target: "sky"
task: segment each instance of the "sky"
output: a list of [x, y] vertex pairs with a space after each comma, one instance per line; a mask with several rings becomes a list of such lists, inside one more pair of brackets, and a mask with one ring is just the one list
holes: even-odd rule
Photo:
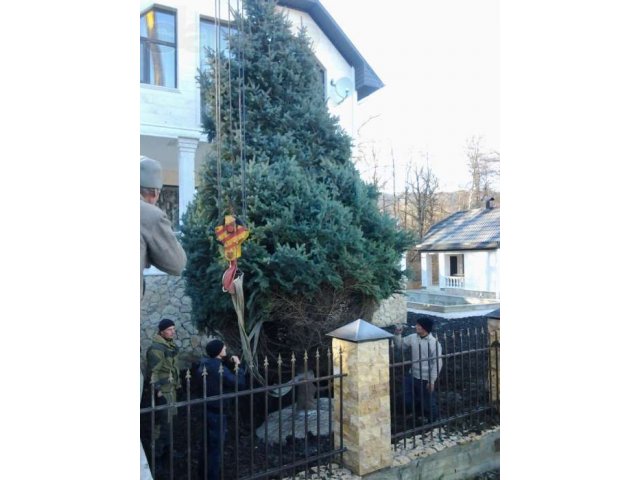
[[[360, 141], [370, 149], [375, 146], [378, 163], [377, 175], [388, 181], [382, 190], [392, 193], [393, 189], [391, 151], [395, 159], [397, 189], [403, 184], [407, 164], [426, 165], [426, 160], [439, 180], [441, 192], [468, 188], [469, 180], [465, 155], [467, 138], [481, 135], [485, 151], [500, 151], [499, 98], [499, 0], [396, 0], [392, 2], [365, 0], [320, 0], [325, 7], [386, 86], [359, 102], [356, 111], [355, 129], [362, 125]], [[363, 178], [370, 181], [374, 172], [370, 153], [367, 162], [356, 162]]]

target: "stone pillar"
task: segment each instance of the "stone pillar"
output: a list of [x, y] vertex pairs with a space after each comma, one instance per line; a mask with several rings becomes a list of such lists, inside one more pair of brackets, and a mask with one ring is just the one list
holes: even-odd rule
[[187, 206], [194, 197], [195, 193], [195, 155], [199, 140], [195, 138], [178, 137], [177, 141], [178, 149], [178, 162], [179, 166], [178, 170], [179, 178], [179, 214], [180, 220], [186, 211]]
[[496, 404], [499, 410], [499, 385], [500, 379], [499, 375], [500, 333], [500, 324], [499, 309], [496, 314], [488, 316], [488, 328], [489, 336], [490, 358], [489, 382], [491, 393], [491, 401]]
[[[393, 335], [363, 320], [359, 319], [328, 334], [333, 337], [332, 344], [334, 373], [341, 371], [348, 376], [334, 382], [333, 415], [333, 427], [336, 438], [336, 445], [340, 445], [341, 420], [342, 420], [343, 444], [347, 450], [343, 455], [345, 466], [360, 476], [391, 466], [392, 461], [389, 368], [389, 339]], [[342, 413], [339, 409], [342, 400]]]

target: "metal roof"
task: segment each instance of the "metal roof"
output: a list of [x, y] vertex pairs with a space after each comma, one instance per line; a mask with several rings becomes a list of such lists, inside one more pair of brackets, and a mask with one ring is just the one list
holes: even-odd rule
[[309, 14], [315, 22], [335, 46], [340, 53], [355, 70], [355, 84], [358, 100], [361, 100], [384, 86], [382, 81], [321, 3], [319, 0], [279, 0], [277, 3], [283, 6], [303, 11]]
[[499, 308], [495, 310], [486, 315], [488, 317], [486, 318], [495, 319], [500, 319], [500, 308]]
[[493, 208], [482, 208], [457, 212], [432, 226], [416, 249], [420, 251], [443, 251], [496, 249], [500, 247], [500, 210], [498, 206]]
[[358, 319], [327, 334], [327, 336], [333, 337], [357, 343], [359, 343], [387, 338], [393, 338], [392, 334], [362, 319]]

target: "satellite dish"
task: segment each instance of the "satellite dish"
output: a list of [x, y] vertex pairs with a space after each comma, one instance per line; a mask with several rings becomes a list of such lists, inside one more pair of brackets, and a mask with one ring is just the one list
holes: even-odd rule
[[329, 92], [329, 97], [335, 105], [339, 105], [351, 95], [353, 94], [354, 88], [353, 84], [350, 78], [346, 77], [343, 77], [337, 80], [332, 79], [330, 82]]

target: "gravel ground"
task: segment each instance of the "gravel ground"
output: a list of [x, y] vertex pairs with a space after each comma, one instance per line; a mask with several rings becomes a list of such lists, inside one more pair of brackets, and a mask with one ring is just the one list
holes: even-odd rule
[[[398, 467], [408, 464], [417, 459], [427, 457], [449, 447], [470, 442], [475, 440], [500, 428], [498, 427], [479, 434], [473, 433], [465, 435], [443, 435], [442, 440], [435, 437], [422, 439], [419, 435], [415, 437], [416, 447], [399, 448], [393, 452], [392, 467]], [[331, 466], [331, 472], [326, 465], [322, 465], [318, 471], [314, 466], [306, 476], [305, 472], [301, 472], [293, 477], [287, 477], [283, 480], [328, 480], [332, 479], [349, 480], [363, 480], [361, 476], [354, 474], [350, 471], [334, 463]], [[464, 480], [494, 480], [499, 479], [499, 469], [480, 474], [468, 477]]]

